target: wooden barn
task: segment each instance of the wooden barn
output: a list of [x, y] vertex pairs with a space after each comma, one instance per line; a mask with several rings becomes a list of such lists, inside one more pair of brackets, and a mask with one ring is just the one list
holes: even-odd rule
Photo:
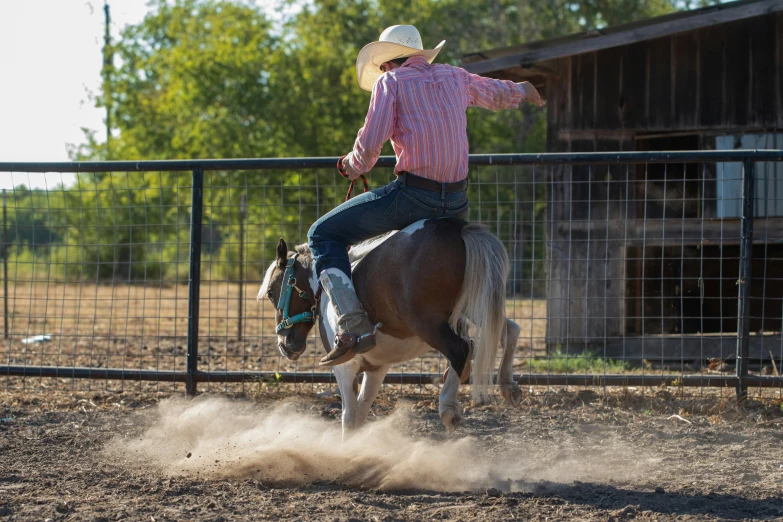
[[[676, 361], [731, 357], [736, 352], [741, 163], [553, 167], [548, 173], [547, 275], [548, 297], [547, 345], [574, 352], [586, 348], [615, 357]], [[548, 152], [738, 149], [783, 149], [783, 0], [744, 0], [556, 39], [476, 53], [464, 57], [463, 66], [473, 73], [517, 81], [530, 80], [547, 99]], [[781, 330], [783, 294], [783, 164], [757, 164], [751, 296], [751, 357], [769, 359], [769, 351], [782, 352]]]

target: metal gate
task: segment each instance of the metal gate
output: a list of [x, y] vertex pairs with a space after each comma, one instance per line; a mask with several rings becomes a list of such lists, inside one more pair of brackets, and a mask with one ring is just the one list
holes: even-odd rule
[[[508, 315], [523, 328], [514, 364], [520, 385], [708, 386], [735, 387], [742, 397], [749, 387], [781, 388], [780, 367], [783, 356], [783, 214], [783, 151], [729, 151], [471, 155], [469, 180], [470, 220], [484, 223], [505, 243], [511, 262], [507, 302]], [[308, 225], [341, 201], [347, 188], [333, 168], [337, 158], [264, 159], [63, 163], [0, 163], [8, 187], [3, 196], [3, 299], [4, 337], [0, 373], [6, 387], [25, 385], [32, 378], [46, 379], [184, 382], [188, 393], [196, 394], [198, 384], [265, 382], [330, 383], [333, 375], [317, 367], [319, 345], [314, 333], [306, 356], [294, 364], [277, 355], [272, 306], [253, 298], [280, 236], [291, 245], [306, 241]], [[424, 385], [439, 382], [446, 363], [434, 354], [391, 370], [385, 382]], [[375, 188], [393, 179], [394, 157], [382, 157], [370, 178]], [[34, 173], [65, 173], [53, 187], [30, 188]]]

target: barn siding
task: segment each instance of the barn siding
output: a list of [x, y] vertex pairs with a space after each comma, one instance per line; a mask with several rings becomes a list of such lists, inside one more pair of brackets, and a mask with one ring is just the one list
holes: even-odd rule
[[[744, 133], [783, 127], [783, 37], [783, 12], [696, 30], [615, 48], [562, 58], [546, 64], [558, 72], [547, 80], [548, 114], [548, 150], [552, 152], [636, 150], [636, 136], [643, 134], [677, 134], [693, 131], [701, 136], [694, 142], [703, 148], [714, 148], [714, 133]], [[636, 172], [618, 164], [610, 167], [556, 166], [549, 172], [548, 197], [550, 224], [547, 229], [549, 291], [547, 335], [550, 346], [577, 347], [581, 342], [625, 334], [626, 286], [636, 284], [626, 280], [625, 246], [608, 241], [602, 228], [612, 219], [627, 223], [638, 217], [638, 206], [625, 202], [636, 195], [634, 185], [625, 185], [625, 178], [633, 183]], [[715, 183], [707, 183], [701, 196], [707, 203], [697, 210], [697, 216], [715, 216]], [[698, 175], [715, 180], [715, 168], [703, 165]]]
[[768, 128], [774, 126], [776, 122], [776, 102], [775, 79], [777, 66], [776, 61], [776, 29], [777, 21], [776, 17], [770, 16], [760, 19], [755, 30], [750, 30], [750, 73], [751, 79], [749, 112], [750, 118], [749, 125], [758, 128]]
[[646, 46], [644, 42], [639, 42], [626, 47], [627, 51], [623, 58], [622, 74], [619, 80], [622, 103], [622, 129], [633, 128], [634, 122], [642, 120], [645, 116], [646, 76], [647, 69], [646, 58]]
[[675, 35], [671, 39], [673, 52], [672, 69], [672, 76], [674, 80], [671, 100], [672, 114], [671, 118], [675, 126], [682, 128], [691, 128], [697, 125], [698, 120], [699, 88], [699, 44], [697, 32], [691, 32]]
[[725, 46], [724, 33], [719, 26], [698, 30], [699, 46], [700, 92], [700, 102], [699, 121], [701, 126], [709, 128], [720, 126], [725, 121], [726, 115], [724, 99], [726, 82], [723, 66], [724, 62]]
[[620, 107], [620, 82], [622, 78], [623, 59], [626, 53], [624, 46], [596, 54], [597, 83], [596, 112], [596, 123], [602, 128], [621, 128]]
[[661, 38], [647, 42], [647, 72], [646, 81], [647, 97], [646, 111], [647, 115], [644, 120], [629, 122], [631, 127], [638, 128], [648, 127], [653, 128], [669, 128], [671, 124], [670, 104], [671, 100], [671, 47], [669, 38]]
[[783, 129], [783, 40], [783, 12], [778, 12], [776, 19], [776, 43], [775, 66], [776, 72], [773, 76], [775, 83], [776, 111], [777, 119], [776, 125], [778, 129]]
[[[726, 86], [724, 104], [726, 117], [720, 123], [724, 125], [731, 124], [744, 127], [749, 124], [749, 113], [748, 106], [750, 99], [750, 93], [749, 88], [753, 80], [753, 75], [750, 74], [751, 61], [750, 44], [751, 35], [744, 24], [740, 23], [726, 24], [723, 29], [725, 36], [725, 60], [724, 65]], [[712, 71], [705, 71], [707, 75]]]
[[716, 26], [557, 60], [546, 65], [568, 73], [559, 75], [547, 82], [547, 91], [556, 83], [567, 82], [569, 104], [564, 105], [564, 110], [549, 112], [549, 122], [562, 136], [586, 131], [673, 132], [749, 128], [765, 130], [783, 125], [783, 106], [781, 101], [783, 41], [783, 12]]

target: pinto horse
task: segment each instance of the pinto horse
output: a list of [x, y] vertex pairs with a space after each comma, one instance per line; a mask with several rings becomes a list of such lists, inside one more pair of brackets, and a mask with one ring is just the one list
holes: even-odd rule
[[[472, 380], [473, 401], [480, 403], [489, 399], [497, 347], [502, 344], [504, 351], [498, 379], [502, 396], [513, 406], [519, 406], [521, 394], [512, 376], [513, 357], [520, 331], [519, 326], [505, 317], [505, 292], [509, 260], [502, 243], [482, 225], [470, 224], [454, 217], [419, 221], [406, 228], [354, 246], [351, 250], [352, 278], [360, 300], [372, 323], [382, 323], [377, 332], [375, 348], [333, 368], [342, 398], [344, 434], [363, 424], [390, 365], [417, 358], [432, 349], [442, 353], [449, 363], [439, 398], [439, 416], [450, 433], [462, 422], [462, 408], [458, 400], [458, 384]], [[296, 361], [305, 350], [307, 336], [317, 320], [322, 343], [328, 353], [336, 329], [337, 316], [325, 293], [320, 292], [308, 245], [300, 245], [291, 253], [282, 237], [277, 248], [276, 260], [268, 268], [258, 295], [259, 300], [267, 296], [277, 307], [277, 340], [281, 355]], [[363, 371], [364, 377], [358, 397], [355, 381]]]

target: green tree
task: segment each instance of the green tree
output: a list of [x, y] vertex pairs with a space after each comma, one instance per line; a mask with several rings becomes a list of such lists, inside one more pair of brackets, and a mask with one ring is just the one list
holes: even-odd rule
[[[263, 3], [267, 12], [250, 3], [225, 0], [155, 0], [147, 17], [140, 23], [125, 29], [113, 49], [117, 62], [104, 96], [110, 96], [114, 134], [110, 152], [90, 134], [74, 154], [75, 158], [148, 159], [313, 156], [336, 156], [349, 151], [365, 117], [370, 94], [359, 89], [355, 75], [355, 59], [362, 46], [377, 39], [383, 27], [403, 22], [417, 25], [428, 47], [445, 38], [447, 44], [437, 61], [458, 65], [463, 54], [604, 27], [672, 11], [674, 0], [590, 0], [583, 2], [556, 0], [495, 0], [484, 2], [463, 0], [271, 0]], [[83, 178], [71, 204], [84, 206], [76, 240], [93, 246], [84, 250], [86, 262], [97, 263], [99, 277], [139, 277], [124, 267], [145, 264], [145, 274], [167, 273], [181, 262], [189, 197], [187, 173], [151, 173], [147, 176], [126, 176], [127, 188], [117, 188], [118, 176], [104, 175]], [[254, 235], [247, 253], [248, 259], [269, 258], [278, 235], [302, 239], [308, 223], [338, 202], [344, 186], [341, 180], [325, 184], [326, 176], [303, 172], [208, 172], [205, 194], [205, 223], [211, 224], [209, 258], [222, 276], [233, 278], [238, 250], [237, 205], [242, 194], [248, 197], [247, 232]], [[523, 110], [493, 112], [476, 109], [468, 110], [470, 152], [509, 152], [542, 151], [545, 143], [545, 112], [526, 105]], [[486, 197], [516, 197], [509, 188], [484, 187]], [[300, 8], [276, 25], [264, 12], [288, 13], [293, 5]], [[372, 183], [379, 186], [391, 173], [377, 170]], [[508, 222], [507, 217], [488, 214], [481, 218]], [[156, 259], [160, 266], [150, 268], [149, 259]], [[166, 223], [153, 231], [149, 223]]]
[[151, 13], [140, 24], [126, 28], [115, 47], [118, 64], [112, 80], [112, 120], [121, 135], [110, 155], [124, 159], [240, 157], [272, 156], [279, 148], [277, 113], [268, 109], [275, 107], [274, 86], [269, 83], [269, 72], [277, 42], [270, 32], [270, 24], [259, 10], [252, 6], [229, 2], [185, 0], [174, 4], [158, 0]]
[[[66, 193], [65, 212], [68, 233], [65, 246], [69, 248], [71, 260], [78, 258], [80, 262], [68, 262], [65, 275], [72, 279], [87, 280], [116, 280], [140, 282], [161, 279], [169, 263], [174, 264], [187, 258], [187, 215], [189, 192], [176, 190], [176, 183], [163, 188], [162, 181], [171, 182], [175, 174], [145, 173], [114, 173], [80, 174], [73, 188]], [[181, 184], [190, 185], [189, 177], [179, 174]], [[183, 251], [167, 252], [173, 247]]]

